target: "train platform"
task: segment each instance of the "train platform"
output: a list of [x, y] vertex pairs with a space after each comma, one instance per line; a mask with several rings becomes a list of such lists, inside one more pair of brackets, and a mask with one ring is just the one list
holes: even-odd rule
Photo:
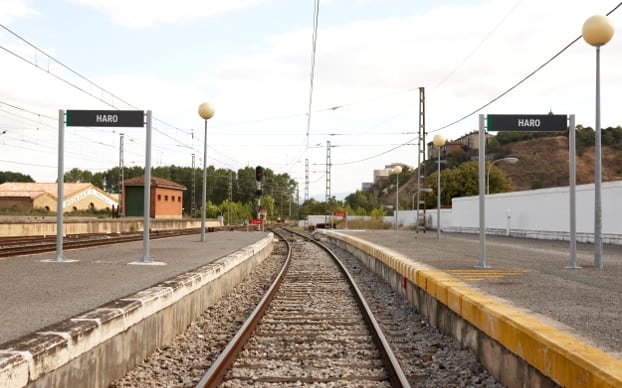
[[[603, 269], [595, 269], [592, 244], [577, 244], [576, 263], [580, 268], [569, 269], [570, 242], [486, 236], [486, 262], [490, 268], [480, 268], [480, 247], [479, 234], [462, 234], [442, 233], [440, 239], [433, 233], [416, 233], [412, 231], [386, 231], [340, 230], [321, 232], [332, 240], [350, 245], [363, 254], [387, 265], [380, 270], [389, 281], [400, 284], [411, 300], [430, 319], [459, 337], [462, 344], [474, 350], [493, 374], [514, 387], [521, 381], [528, 386], [542, 383], [529, 372], [516, 366], [516, 357], [512, 361], [503, 354], [518, 357], [560, 385], [581, 387], [622, 386], [622, 252], [622, 246], [604, 245], [602, 259]], [[489, 340], [480, 343], [481, 339], [475, 340], [463, 331], [464, 324], [470, 325]], [[495, 346], [490, 338], [504, 349], [492, 351]]]
[[73, 250], [66, 250], [62, 253], [68, 262], [44, 262], [56, 258], [56, 252], [0, 259], [0, 344], [13, 340], [51, 325], [152, 286], [166, 280], [205, 265], [255, 243], [269, 235], [263, 232], [222, 231], [206, 234], [206, 242], [200, 242], [200, 234], [150, 240], [149, 258], [159, 265], [128, 265], [144, 260], [142, 241]]

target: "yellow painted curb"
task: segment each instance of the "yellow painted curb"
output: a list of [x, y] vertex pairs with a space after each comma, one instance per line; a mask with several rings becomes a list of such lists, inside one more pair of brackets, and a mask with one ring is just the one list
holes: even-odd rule
[[566, 387], [622, 387], [622, 361], [571, 336], [539, 320], [533, 316], [485, 295], [472, 289], [459, 279], [444, 271], [433, 269], [425, 264], [417, 262], [389, 249], [346, 234], [331, 231], [330, 235], [348, 243], [380, 260], [466, 320], [474, 326], [559, 384]]

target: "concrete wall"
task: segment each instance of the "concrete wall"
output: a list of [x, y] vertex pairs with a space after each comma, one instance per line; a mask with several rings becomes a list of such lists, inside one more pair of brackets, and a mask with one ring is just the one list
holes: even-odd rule
[[[63, 235], [73, 234], [94, 233], [113, 233], [136, 232], [143, 231], [144, 221], [143, 217], [130, 217], [118, 219], [100, 219], [84, 220], [84, 218], [73, 220], [69, 217], [65, 217], [63, 225]], [[56, 217], [25, 217], [24, 220], [14, 222], [3, 219], [3, 223], [0, 223], [0, 235], [5, 237], [10, 236], [41, 236], [56, 235]], [[200, 228], [201, 224], [201, 219], [150, 219], [150, 227], [151, 231]], [[208, 219], [206, 222], [206, 227], [216, 227], [221, 226], [221, 223], [215, 219]]]
[[112, 380], [120, 378], [137, 363], [143, 360], [159, 347], [165, 345], [186, 329], [188, 325], [247, 275], [270, 254], [273, 246], [273, 234], [269, 235], [256, 243], [187, 274], [183, 274], [148, 289], [102, 306], [97, 309], [49, 327], [11, 343], [9, 348], [0, 350], [0, 387], [103, 387], [107, 387]]
[[[568, 187], [553, 188], [487, 195], [485, 199], [485, 224], [487, 234], [499, 234], [542, 239], [570, 240], [570, 204]], [[604, 243], [615, 244], [622, 244], [622, 222], [619, 221], [622, 215], [622, 181], [602, 183], [602, 235]], [[440, 230], [473, 233], [479, 233], [479, 196], [452, 198], [452, 209], [440, 209]], [[593, 242], [594, 226], [594, 184], [576, 186], [576, 222], [577, 242]], [[415, 227], [417, 216], [417, 210], [398, 210], [398, 226], [403, 227]], [[425, 216], [428, 229], [437, 229], [437, 209], [427, 209]], [[324, 222], [324, 216], [309, 216], [307, 222], [301, 222], [301, 226], [312, 225]], [[387, 216], [382, 219], [394, 226], [395, 216]], [[349, 215], [347, 219], [369, 218]], [[423, 216], [422, 209], [419, 216]]]
[[[505, 234], [506, 230], [513, 236], [568, 240], [570, 227], [569, 187], [563, 187], [490, 195], [486, 196], [486, 228], [490, 233]], [[619, 221], [622, 211], [622, 181], [602, 183], [602, 223], [603, 243], [622, 244], [622, 225]], [[441, 228], [445, 230], [469, 232], [479, 229], [479, 196], [453, 198], [451, 212], [447, 219], [441, 218]], [[594, 184], [578, 185], [576, 189], [576, 228], [578, 241], [593, 242], [594, 222]]]
[[416, 262], [394, 251], [336, 231], [316, 230], [316, 236], [323, 236], [353, 254], [367, 266], [389, 283], [396, 292], [404, 295], [430, 323], [445, 334], [453, 336], [462, 346], [471, 350], [485, 367], [502, 383], [509, 387], [550, 387], [555, 386], [580, 387], [622, 387], [622, 361], [584, 343], [525, 313], [484, 295], [447, 273]]

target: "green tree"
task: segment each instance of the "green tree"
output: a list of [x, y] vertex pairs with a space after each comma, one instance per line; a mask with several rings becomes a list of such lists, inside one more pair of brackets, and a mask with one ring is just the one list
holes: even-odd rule
[[262, 209], [266, 209], [268, 219], [276, 219], [275, 212], [275, 198], [270, 195], [264, 195], [261, 199], [261, 205]]
[[383, 218], [386, 212], [384, 206], [379, 206], [381, 207], [372, 210], [370, 214], [370, 216], [374, 219], [381, 219]]
[[305, 220], [308, 215], [323, 215], [326, 207], [324, 202], [320, 202], [314, 199], [315, 198], [310, 198], [301, 205], [300, 212], [300, 218]]
[[371, 210], [370, 205], [370, 201], [368, 195], [368, 193], [361, 190], [357, 190], [356, 192], [345, 197], [345, 203], [349, 206], [354, 209], [363, 209], [367, 212]]
[[34, 182], [33, 178], [28, 175], [24, 175], [24, 174], [18, 172], [4, 171], [0, 171], [0, 185], [1, 183], [10, 182]]
[[[457, 167], [449, 169], [445, 169], [441, 171], [441, 206], [451, 206], [451, 198], [466, 196], [479, 195], [479, 161], [469, 161]], [[490, 193], [506, 192], [514, 190], [511, 181], [500, 168], [493, 166], [490, 177]], [[437, 194], [437, 172], [431, 174], [426, 186], [432, 190], [431, 194], [425, 196], [426, 206], [430, 208], [436, 208]]]
[[74, 168], [64, 174], [64, 181], [72, 183], [86, 183], [84, 182], [92, 183], [93, 173], [87, 170], [83, 170], [76, 168]]
[[255, 217], [255, 210], [251, 203], [241, 204], [243, 203], [235, 202], [229, 203], [229, 200], [223, 201], [219, 207], [220, 211], [223, 216], [224, 222], [227, 225], [231, 225], [242, 224], [247, 220]]

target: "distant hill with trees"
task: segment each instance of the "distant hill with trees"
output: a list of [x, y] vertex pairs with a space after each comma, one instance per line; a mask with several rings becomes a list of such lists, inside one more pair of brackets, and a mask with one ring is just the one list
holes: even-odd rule
[[[494, 193], [564, 186], [569, 185], [569, 150], [567, 133], [539, 132], [499, 132], [496, 136], [488, 140], [486, 151], [488, 160], [487, 167], [491, 161], [511, 156], [520, 159], [516, 164], [497, 162], [490, 171], [490, 192]], [[478, 160], [472, 160], [477, 158], [479, 151], [462, 148], [445, 157], [441, 167], [441, 206], [446, 207], [451, 206], [451, 199], [462, 196], [477, 195], [479, 191]], [[622, 126], [602, 129], [602, 181], [622, 180]], [[388, 179], [379, 185], [373, 185], [369, 192], [358, 191], [346, 197], [345, 205], [355, 210], [353, 214], [362, 213], [362, 208], [373, 209], [383, 205], [387, 207], [395, 204], [395, 188], [397, 177], [391, 174]], [[594, 183], [594, 145], [595, 133], [593, 129], [576, 126], [576, 164], [577, 184]], [[417, 191], [417, 173], [405, 168], [399, 176], [400, 186], [399, 205], [401, 210], [416, 208], [413, 194]], [[431, 189], [432, 193], [421, 196], [428, 208], [436, 208], [437, 165], [435, 160], [427, 160], [425, 169], [427, 173], [422, 186]]]

